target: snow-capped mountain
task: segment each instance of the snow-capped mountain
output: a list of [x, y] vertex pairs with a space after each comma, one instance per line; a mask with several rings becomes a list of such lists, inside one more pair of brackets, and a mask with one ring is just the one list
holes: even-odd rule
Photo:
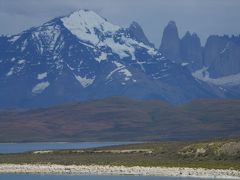
[[188, 101], [195, 98], [216, 96], [208, 85], [197, 81], [186, 68], [172, 62], [165, 58], [147, 39], [140, 26], [135, 22], [128, 28], [122, 28], [109, 22], [92, 11], [84, 10], [80, 10], [72, 13], [68, 16], [54, 19], [38, 27], [34, 27], [13, 36], [8, 37], [4, 36], [0, 37], [0, 107], [20, 107], [47, 106], [59, 103], [100, 98], [111, 96], [126, 96], [141, 99], [160, 99], [174, 103], [178, 103]]

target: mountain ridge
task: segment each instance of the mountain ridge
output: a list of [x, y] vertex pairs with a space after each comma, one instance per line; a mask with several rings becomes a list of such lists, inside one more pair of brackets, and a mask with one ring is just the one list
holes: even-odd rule
[[[194, 77], [202, 81], [213, 85], [218, 86], [226, 91], [227, 94], [232, 88], [238, 88], [234, 85], [240, 85], [239, 80], [238, 82], [240, 71], [240, 56], [239, 52], [240, 44], [240, 36], [231, 36], [225, 35], [221, 36], [217, 35], [210, 35], [207, 40], [205, 45], [201, 45], [200, 39], [196, 33], [191, 34], [188, 30], [186, 33], [181, 39], [178, 34], [178, 29], [176, 23], [171, 20], [167, 25], [164, 31], [161, 45], [159, 50], [165, 49], [164, 55], [172, 61], [187, 67], [192, 73]], [[175, 38], [169, 43], [168, 41], [164, 41], [164, 39], [170, 39], [172, 38], [168, 33], [173, 32]], [[173, 30], [169, 30], [169, 26], [174, 28], [171, 29]]]
[[[0, 107], [41, 107], [55, 105], [55, 104], [80, 100], [97, 99], [113, 96], [119, 96], [132, 97], [138, 99], [159, 99], [176, 104], [189, 101], [195, 98], [214, 97], [220, 96], [213, 91], [212, 87], [195, 79], [187, 69], [167, 59], [158, 50], [151, 46], [140, 26], [134, 31], [128, 28], [122, 28], [112, 24], [92, 11], [80, 10], [60, 18], [56, 18], [38, 27], [31, 28], [17, 35], [0, 39], [0, 44], [2, 52], [0, 55], [0, 99], [1, 97]], [[221, 90], [216, 89], [221, 95]]]

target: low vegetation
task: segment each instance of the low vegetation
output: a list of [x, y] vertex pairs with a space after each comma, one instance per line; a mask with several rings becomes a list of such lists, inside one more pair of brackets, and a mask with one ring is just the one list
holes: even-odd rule
[[216, 140], [212, 141], [190, 142], [173, 141], [163, 142], [152, 142], [136, 144], [107, 147], [89, 149], [73, 150], [52, 150], [36, 151], [19, 154], [4, 154], [0, 155], [0, 163], [29, 164], [53, 164], [74, 165], [113, 165], [136, 166], [157, 166], [180, 167], [196, 167], [222, 169], [236, 169], [240, 170], [240, 139], [232, 139], [230, 140]]

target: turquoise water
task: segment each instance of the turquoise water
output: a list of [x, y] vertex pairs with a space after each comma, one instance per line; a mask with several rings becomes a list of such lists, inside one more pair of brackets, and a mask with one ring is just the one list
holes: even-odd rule
[[60, 149], [82, 149], [99, 147], [124, 144], [128, 144], [131, 142], [81, 142], [79, 143], [0, 143], [0, 153], [19, 153], [28, 151], [39, 150]]
[[190, 178], [181, 178], [167, 177], [163, 177], [139, 176], [72, 176], [54, 175], [28, 175], [10, 174], [2, 174], [4, 175], [0, 175], [0, 180], [211, 180], [209, 179]]

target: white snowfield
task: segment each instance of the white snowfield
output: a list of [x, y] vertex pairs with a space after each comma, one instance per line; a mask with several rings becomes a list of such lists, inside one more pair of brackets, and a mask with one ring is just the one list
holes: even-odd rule
[[[135, 46], [139, 46], [139, 47], [147, 49], [150, 55], [155, 55], [159, 52], [153, 48], [143, 44], [123, 35], [121, 36], [121, 40], [125, 43], [119, 43], [114, 41], [114, 36], [117, 32], [123, 28], [113, 24], [109, 23], [108, 21], [92, 11], [84, 10], [80, 10], [71, 14], [67, 17], [63, 17], [61, 20], [66, 28], [74, 35], [85, 44], [84, 42], [89, 43], [90, 47], [93, 48], [107, 47], [111, 48], [112, 52], [113, 52], [119, 55], [120, 59], [131, 56], [132, 60], [136, 60], [135, 53]], [[106, 54], [101, 54], [101, 56], [96, 59], [99, 62], [106, 59]], [[106, 38], [102, 39], [99, 34], [103, 35]]]
[[216, 85], [223, 86], [229, 86], [240, 85], [240, 73], [232, 75], [226, 76], [219, 78], [214, 79], [209, 77], [209, 74], [207, 70], [209, 68], [205, 67], [201, 69], [196, 71], [193, 73], [192, 74], [194, 77], [198, 79], [206, 82], [209, 83]]
[[83, 77], [76, 75], [75, 76], [76, 80], [80, 83], [83, 88], [85, 88], [89, 86], [94, 82], [95, 78], [95, 76], [92, 78]]
[[101, 61], [107, 60], [107, 53], [101, 52], [101, 55], [99, 57], [95, 58], [97, 62], [98, 60], [99, 64]]
[[87, 41], [95, 45], [99, 42], [99, 38], [96, 33], [95, 29], [101, 30], [101, 33], [105, 34], [114, 32], [120, 29], [120, 27], [112, 24], [107, 21], [92, 11], [82, 10], [80, 10], [73, 13], [69, 16], [61, 19], [65, 27], [66, 27], [75, 35], [80, 39], [84, 41]]
[[13, 75], [14, 71], [14, 67], [12, 67], [8, 73], [7, 72], [6, 76], [10, 76]]
[[48, 73], [46, 72], [40, 74], [38, 74], [37, 77], [38, 80], [41, 80], [46, 78]]
[[219, 170], [215, 169], [191, 168], [182, 168], [152, 167], [141, 167], [137, 166], [133, 167], [117, 166], [101, 166], [97, 165], [81, 166], [72, 165], [68, 166], [60, 165], [30, 165], [26, 164], [22, 165], [6, 164], [0, 164], [0, 173], [19, 173], [42, 174], [60, 174], [83, 175], [130, 175], [153, 176], [163, 176], [186, 177], [210, 178], [233, 179], [240, 179], [240, 171], [232, 170]]
[[21, 64], [22, 64], [26, 63], [26, 60], [20, 60], [16, 63]]
[[43, 92], [50, 84], [48, 81], [39, 83], [37, 85], [36, 84], [32, 90], [32, 93], [38, 94]]

